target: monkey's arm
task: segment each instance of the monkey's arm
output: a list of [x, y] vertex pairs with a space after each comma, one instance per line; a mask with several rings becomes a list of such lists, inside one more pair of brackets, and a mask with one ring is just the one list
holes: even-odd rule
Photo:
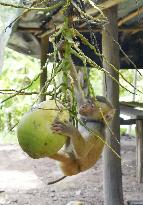
[[83, 103], [84, 105], [85, 100], [84, 95], [84, 93], [81, 87], [80, 83], [78, 79], [78, 76], [77, 71], [74, 65], [72, 58], [70, 58], [69, 61], [71, 65], [71, 69], [70, 70], [71, 76], [73, 80], [74, 84], [74, 90], [77, 102], [78, 108], [79, 110], [79, 108]]
[[[73, 80], [74, 84], [74, 90], [77, 101], [77, 104], [79, 108], [81, 104], [83, 104], [85, 99], [84, 98], [84, 93], [80, 85], [80, 83], [78, 79], [78, 76], [77, 71], [75, 67], [71, 56], [70, 56], [68, 60], [68, 61], [70, 65], [70, 74]], [[61, 58], [63, 58], [61, 59], [65, 58], [65, 42], [64, 40], [60, 42], [58, 46], [60, 57]]]
[[80, 172], [81, 172], [81, 171], [78, 159], [74, 158], [76, 157], [70, 157], [72, 156], [68, 155], [68, 153], [63, 152], [59, 152], [49, 157], [48, 155], [48, 157], [52, 159], [56, 160], [60, 162], [60, 166], [62, 171], [64, 174], [64, 176], [69, 176], [77, 174]]
[[81, 134], [78, 130], [78, 129], [71, 125], [56, 121], [53, 125], [52, 128], [53, 131], [60, 134], [66, 135], [66, 136], [70, 137], [73, 148], [76, 154], [77, 159], [78, 158], [82, 158], [86, 156], [92, 148], [94, 145], [94, 137], [92, 136], [86, 139], [88, 140], [85, 140]]

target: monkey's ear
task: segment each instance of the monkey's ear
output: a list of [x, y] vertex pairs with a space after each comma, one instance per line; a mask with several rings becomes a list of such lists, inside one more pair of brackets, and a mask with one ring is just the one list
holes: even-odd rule
[[113, 120], [116, 110], [117, 109], [111, 109], [107, 114], [105, 117], [105, 118], [107, 122], [111, 122]]
[[55, 122], [61, 121], [60, 120], [60, 119], [58, 115], [57, 115], [54, 121]]
[[68, 120], [64, 120], [64, 124], [69, 124], [69, 121]]
[[93, 101], [93, 97], [88, 97], [87, 99], [86, 97], [86, 102], [84, 103], [88, 102], [86, 103], [92, 103]]
[[113, 108], [111, 111], [113, 115], [114, 116], [117, 110], [118, 109]]

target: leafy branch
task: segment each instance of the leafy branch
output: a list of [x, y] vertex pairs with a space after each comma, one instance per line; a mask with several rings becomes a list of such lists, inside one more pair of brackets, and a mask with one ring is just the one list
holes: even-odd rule
[[[69, 108], [73, 121], [81, 121], [77, 117], [76, 107], [77, 103], [75, 97], [75, 92], [73, 82], [74, 82], [73, 77], [71, 72], [72, 62], [72, 56], [74, 55], [81, 60], [85, 68], [89, 64], [91, 68], [94, 68], [102, 71], [107, 74], [110, 78], [120, 86], [127, 90], [128, 92], [133, 93], [125, 87], [116, 79], [105, 69], [98, 65], [90, 58], [86, 56], [77, 43], [77, 37], [79, 37], [82, 43], [87, 46], [93, 51], [96, 56], [100, 57], [105, 60], [107, 64], [111, 67], [111, 69], [118, 73], [122, 79], [132, 87], [134, 87], [122, 74], [121, 72], [104, 57], [104, 55], [97, 51], [97, 49], [80, 33], [75, 29], [72, 21], [74, 15], [78, 14], [80, 18], [85, 20], [87, 24], [93, 23], [98, 26], [102, 26], [109, 21], [107, 19], [101, 10], [96, 5], [92, 0], [87, 0], [94, 8], [98, 10], [101, 15], [100, 18], [98, 17], [95, 18], [87, 14], [85, 10], [77, 5], [74, 1], [70, 0], [64, 0], [66, 1], [61, 1], [51, 6], [42, 8], [37, 6], [42, 3], [37, 2], [29, 7], [22, 6], [13, 4], [0, 3], [0, 5], [13, 7], [14, 8], [20, 8], [25, 10], [14, 22], [21, 18], [23, 15], [32, 10], [50, 11], [61, 7], [61, 14], [64, 18], [64, 22], [62, 27], [57, 31], [55, 31], [53, 35], [50, 36], [50, 41], [52, 42], [54, 51], [52, 54], [54, 63], [51, 75], [47, 80], [44, 85], [40, 92], [36, 92], [37, 96], [36, 102], [37, 101], [42, 92], [47, 89], [51, 84], [53, 87], [52, 91], [46, 93], [56, 101], [60, 101], [65, 105], [71, 105], [67, 108]], [[14, 93], [5, 99], [0, 103], [2, 103], [18, 95], [23, 94], [28, 92], [24, 91], [31, 87], [34, 82], [38, 79], [41, 74], [40, 72], [31, 82], [30, 84], [24, 87], [19, 90], [9, 91]], [[58, 47], [63, 40], [64, 44], [64, 51], [63, 55], [60, 60], [59, 54]], [[56, 79], [59, 73], [62, 73], [62, 82], [57, 83]], [[100, 140], [105, 144], [120, 158], [118, 154], [99, 136]], [[88, 90], [94, 95], [93, 89], [90, 83], [88, 83]], [[88, 82], [88, 78], [86, 74], [85, 78]], [[139, 89], [135, 89], [139, 92], [142, 93]], [[88, 128], [89, 132], [93, 132]]]
[[[41, 7], [32, 7], [34, 6], [29, 7], [24, 6], [20, 5], [13, 4], [9, 3], [6, 3], [0, 2], [0, 5], [8, 7], [21, 9], [25, 9], [29, 11], [31, 10], [40, 11], [47, 11], [47, 12], [58, 8], [59, 7], [63, 5], [63, 1], [62, 0], [56, 4], [53, 5], [48, 7], [43, 7], [45, 8]], [[37, 4], [35, 6], [37, 6], [38, 2]]]

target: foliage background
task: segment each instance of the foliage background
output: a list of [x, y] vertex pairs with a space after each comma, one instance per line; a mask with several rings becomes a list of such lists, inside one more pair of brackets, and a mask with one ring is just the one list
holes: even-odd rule
[[[10, 49], [6, 48], [3, 68], [2, 72], [0, 76], [0, 90], [4, 90], [6, 89], [11, 90], [11, 89], [15, 90], [19, 90], [33, 82], [32, 86], [25, 90], [25, 92], [39, 92], [39, 78], [35, 81], [32, 80], [40, 73], [40, 60], [32, 58], [28, 56], [25, 56]], [[16, 127], [12, 129], [18, 122], [23, 114], [31, 109], [32, 104], [37, 100], [37, 95], [16, 95], [15, 97], [5, 101], [5, 102], [0, 104], [0, 142], [13, 142], [17, 141], [16, 132]], [[95, 91], [95, 95], [101, 95], [102, 91], [102, 79], [103, 73], [95, 69], [90, 69], [90, 80]], [[122, 88], [120, 88], [120, 101], [132, 101], [133, 95]], [[126, 69], [124, 70], [120, 70], [125, 77], [132, 83], [134, 83], [135, 70]], [[137, 77], [137, 86], [143, 93], [143, 77], [138, 74]], [[0, 92], [0, 102], [6, 99], [11, 95], [7, 92]], [[135, 97], [136, 101], [143, 102], [143, 95], [137, 92], [137, 94]], [[121, 84], [133, 92], [133, 88], [129, 86], [126, 82], [120, 79]], [[127, 127], [122, 127], [120, 132], [127, 132]], [[51, 71], [51, 67], [49, 64], [48, 70], [49, 74]], [[134, 128], [131, 134], [135, 134]], [[52, 88], [50, 86], [47, 91], [48, 91]], [[142, 73], [143, 75], [143, 71], [139, 71]]]
[[[30, 84], [38, 73], [39, 73], [40, 69], [40, 64], [39, 60], [31, 58], [32, 57], [26, 56], [25, 56], [7, 48], [5, 54], [4, 64], [2, 72], [0, 76], [0, 89], [10, 89], [19, 90], [24, 87]], [[7, 140], [10, 137], [9, 130], [11, 128], [18, 122], [22, 114], [29, 110], [31, 106], [35, 99], [35, 95], [18, 95], [8, 100], [1, 104], [0, 109], [0, 126], [1, 138], [6, 138], [3, 140]], [[38, 80], [33, 82], [32, 86], [31, 86], [26, 90], [27, 92], [38, 91], [39, 89], [39, 78]], [[0, 97], [1, 101], [5, 100], [6, 98], [10, 96], [11, 95], [4, 94], [0, 94]], [[15, 135], [15, 128], [12, 133]]]

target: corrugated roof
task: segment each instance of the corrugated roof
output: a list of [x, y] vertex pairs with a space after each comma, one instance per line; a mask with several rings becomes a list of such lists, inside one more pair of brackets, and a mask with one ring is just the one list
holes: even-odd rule
[[[63, 21], [62, 20], [61, 14], [57, 15], [55, 9], [53, 12], [34, 11], [30, 11], [25, 15], [21, 17], [17, 24], [17, 27], [14, 29], [10, 39], [9, 40], [9, 47], [13, 48], [19, 52], [30, 55], [36, 57], [40, 57], [40, 45], [36, 37], [36, 35], [48, 31], [53, 28], [53, 22], [54, 20], [56, 25]], [[126, 32], [124, 35], [121, 34], [120, 36], [126, 36], [121, 38], [122, 39], [121, 44], [122, 42], [122, 45], [131, 38], [132, 38], [132, 34], [136, 35], [140, 31], [141, 35], [140, 36], [142, 42], [141, 42], [143, 45], [143, 38], [142, 34], [143, 28], [142, 29], [143, 23], [143, 0], [109, 0], [105, 2], [107, 6], [109, 1], [109, 5], [118, 3], [119, 1], [118, 11], [119, 29]], [[131, 30], [135, 27], [139, 28], [139, 30], [131, 32], [128, 32], [128, 38], [127, 36], [127, 31]], [[53, 18], [53, 21], [51, 21], [51, 15], [54, 15], [52, 14], [56, 14]], [[101, 1], [98, 1], [94, 0], [95, 3], [98, 2], [99, 6]], [[97, 11], [92, 9], [92, 14]], [[53, 3], [56, 1], [49, 1]], [[140, 64], [143, 65], [142, 61]]]
[[133, 11], [138, 10], [139, 7], [143, 6], [143, 0], [127, 0], [124, 2], [119, 4], [118, 11], [119, 18], [123, 17], [122, 18], [126, 16]]
[[124, 2], [119, 4], [118, 11], [118, 15], [119, 19], [125, 18], [126, 17], [133, 12], [137, 11], [138, 13], [138, 15], [137, 15], [129, 20], [129, 21], [126, 22], [125, 25], [135, 26], [135, 25], [139, 24], [139, 22], [143, 17], [143, 11], [141, 12], [140, 13], [139, 8], [143, 7], [143, 0], [127, 0]]

